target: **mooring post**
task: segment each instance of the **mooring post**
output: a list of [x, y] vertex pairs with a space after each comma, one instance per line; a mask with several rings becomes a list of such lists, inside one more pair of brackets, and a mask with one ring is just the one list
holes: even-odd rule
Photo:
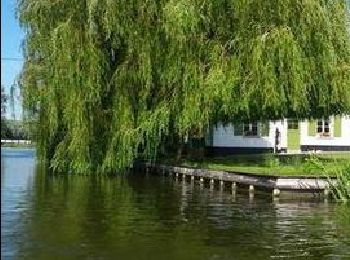
[[278, 197], [280, 194], [280, 190], [276, 188], [274, 188], [272, 193], [274, 197]]
[[183, 180], [181, 183], [183, 187], [183, 190], [185, 185], [186, 187], [186, 181]]
[[252, 193], [254, 192], [254, 186], [253, 185], [249, 185], [249, 192]]
[[191, 175], [190, 179], [191, 185], [192, 186], [194, 186], [195, 180], [195, 176]]
[[251, 192], [249, 194], [249, 202], [252, 202], [254, 198], [254, 194], [255, 193]]
[[185, 182], [186, 182], [186, 174], [183, 173], [182, 176], [182, 181]]
[[277, 196], [273, 196], [273, 203], [278, 204], [280, 200], [281, 199]]
[[327, 197], [329, 196], [329, 189], [328, 184], [324, 189], [324, 196]]
[[210, 179], [209, 183], [210, 185], [210, 189], [213, 190], [214, 188], [214, 179]]
[[232, 182], [231, 185], [231, 192], [233, 196], [236, 196], [236, 182]]
[[204, 178], [202, 177], [200, 177], [200, 187], [203, 188], [204, 186]]
[[329, 189], [325, 188], [327, 189], [324, 189], [324, 194], [325, 196], [329, 196]]
[[231, 188], [232, 190], [236, 190], [236, 182], [232, 182], [231, 184]]
[[222, 180], [221, 179], [219, 185], [220, 183], [219, 187], [220, 185], [220, 189], [223, 189], [224, 185], [224, 181]]
[[231, 199], [232, 202], [236, 202], [236, 191], [234, 190], [232, 190], [232, 194]]

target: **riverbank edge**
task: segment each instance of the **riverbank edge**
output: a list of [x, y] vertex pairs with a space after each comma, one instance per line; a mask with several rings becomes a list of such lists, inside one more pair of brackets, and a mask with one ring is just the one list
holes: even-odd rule
[[329, 195], [330, 186], [336, 184], [336, 178], [305, 176], [270, 176], [247, 173], [211, 170], [203, 168], [196, 168], [177, 166], [173, 166], [161, 164], [144, 163], [139, 166], [147, 173], [153, 172], [159, 174], [166, 174], [180, 178], [185, 181], [189, 176], [192, 182], [198, 180], [202, 183], [208, 180], [210, 185], [214, 185], [214, 182], [219, 182], [219, 186], [223, 186], [227, 183], [231, 184], [232, 188], [239, 186], [248, 186], [250, 191], [257, 189], [265, 189], [272, 191], [273, 196], [279, 196], [281, 191], [286, 191], [294, 193], [322, 193], [327, 196]]
[[32, 145], [1, 145], [1, 149], [7, 149], [22, 150], [35, 150], [36, 147]]

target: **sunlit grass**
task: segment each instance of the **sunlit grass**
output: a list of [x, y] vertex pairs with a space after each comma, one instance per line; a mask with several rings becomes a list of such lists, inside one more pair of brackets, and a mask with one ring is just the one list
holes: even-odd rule
[[[343, 153], [341, 154], [304, 155], [285, 156], [265, 155], [242, 155], [223, 157], [197, 159], [193, 158], [189, 159], [184, 159], [177, 163], [170, 160], [162, 161], [169, 164], [187, 167], [203, 168], [207, 169], [241, 173], [262, 175], [269, 176], [302, 176], [325, 177], [337, 177], [339, 173], [350, 160], [350, 153]], [[327, 172], [324, 171], [325, 168]]]

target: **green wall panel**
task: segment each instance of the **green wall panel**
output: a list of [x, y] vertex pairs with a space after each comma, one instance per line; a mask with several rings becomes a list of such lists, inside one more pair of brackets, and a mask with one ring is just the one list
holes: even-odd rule
[[336, 137], [341, 137], [341, 116], [335, 116], [334, 119], [334, 123], [333, 125], [334, 129], [333, 136]]
[[308, 136], [315, 136], [316, 134], [316, 121], [312, 119], [311, 118], [308, 122]]
[[299, 125], [297, 129], [288, 129], [287, 136], [288, 150], [299, 150], [300, 148], [300, 128]]

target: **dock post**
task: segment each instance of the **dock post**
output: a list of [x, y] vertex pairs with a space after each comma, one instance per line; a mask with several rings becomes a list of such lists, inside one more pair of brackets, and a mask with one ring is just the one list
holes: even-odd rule
[[280, 194], [280, 190], [276, 188], [274, 188], [272, 193], [274, 197], [278, 197]]
[[236, 202], [236, 194], [235, 190], [232, 190], [232, 194], [231, 199], [232, 202]]
[[253, 185], [249, 185], [249, 202], [252, 202], [254, 198], [254, 186]]
[[224, 185], [224, 181], [222, 180], [221, 179], [219, 185], [221, 190], [222, 188], [223, 190]]
[[179, 181], [179, 173], [177, 172], [175, 172], [175, 182], [178, 183]]
[[204, 178], [202, 177], [200, 177], [200, 187], [203, 188], [204, 186]]
[[280, 200], [281, 199], [277, 196], [274, 196], [273, 199], [273, 203], [278, 204]]
[[191, 175], [190, 180], [191, 186], [194, 186], [195, 180], [195, 176], [193, 175]]
[[213, 190], [214, 188], [214, 179], [210, 179], [209, 183], [210, 185], [210, 189]]
[[185, 182], [186, 182], [186, 174], [183, 173], [182, 176], [182, 181]]
[[231, 188], [232, 190], [236, 190], [236, 182], [232, 182], [231, 184]]
[[231, 193], [235, 198], [236, 194], [236, 182], [232, 182], [231, 185]]
[[329, 188], [327, 185], [324, 189], [324, 196], [327, 197], [329, 196]]

